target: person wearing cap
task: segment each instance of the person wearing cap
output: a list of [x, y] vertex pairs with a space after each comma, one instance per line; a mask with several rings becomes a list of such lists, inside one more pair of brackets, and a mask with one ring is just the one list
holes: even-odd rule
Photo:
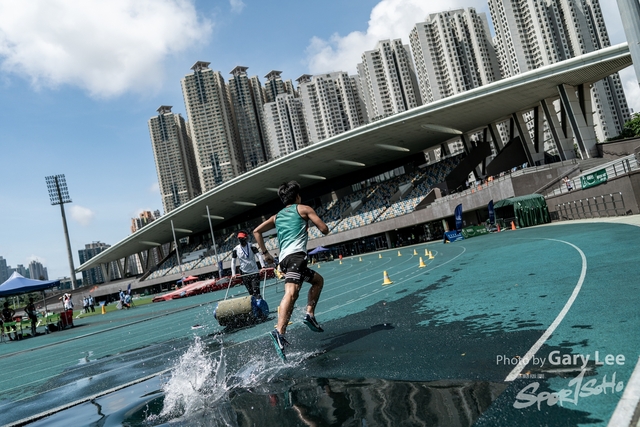
[[257, 299], [262, 299], [260, 292], [260, 271], [257, 266], [256, 257], [263, 270], [266, 266], [263, 256], [256, 247], [248, 243], [248, 235], [244, 230], [240, 230], [236, 236], [239, 242], [237, 246], [233, 248], [232, 253], [231, 265], [232, 281], [237, 275], [236, 267], [239, 263], [242, 281], [249, 293]]
[[308, 294], [306, 314], [302, 320], [313, 332], [323, 332], [323, 328], [318, 323], [315, 318], [315, 309], [323, 287], [324, 281], [322, 276], [308, 267], [307, 262], [308, 224], [309, 220], [325, 235], [329, 234], [329, 229], [312, 207], [301, 204], [300, 185], [295, 181], [281, 184], [278, 190], [278, 194], [285, 207], [276, 214], [255, 228], [253, 233], [257, 243], [267, 262], [274, 262], [273, 257], [267, 250], [264, 242], [263, 233], [275, 228], [280, 248], [280, 269], [285, 275], [285, 292], [279, 307], [279, 314], [276, 329], [269, 334], [274, 344], [277, 353], [282, 360], [286, 360], [284, 346], [289, 344], [284, 336], [303, 282], [305, 281], [311, 284]]

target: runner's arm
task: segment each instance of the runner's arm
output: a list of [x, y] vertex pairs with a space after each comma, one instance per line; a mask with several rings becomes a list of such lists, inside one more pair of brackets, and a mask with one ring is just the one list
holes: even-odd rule
[[272, 255], [267, 251], [262, 233], [270, 230], [275, 228], [275, 215], [274, 215], [255, 228], [253, 232], [254, 237], [262, 255], [264, 255], [264, 258], [267, 263], [272, 263], [273, 259]]
[[328, 227], [317, 214], [314, 209], [309, 206], [305, 205], [299, 205], [299, 212], [303, 218], [311, 221], [319, 230], [321, 232], [325, 235], [329, 234], [329, 230]]

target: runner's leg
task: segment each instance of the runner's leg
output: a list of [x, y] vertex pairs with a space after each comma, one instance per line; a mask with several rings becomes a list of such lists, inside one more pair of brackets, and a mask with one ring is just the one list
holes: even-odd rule
[[324, 281], [322, 276], [316, 272], [310, 282], [311, 284], [308, 294], [307, 311], [310, 315], [315, 316], [315, 308], [319, 299], [323, 287]]
[[279, 309], [278, 322], [277, 328], [280, 333], [284, 334], [294, 308], [295, 301], [297, 300], [301, 286], [292, 282], [287, 282], [289, 283], [285, 283], [285, 293], [281, 301]]

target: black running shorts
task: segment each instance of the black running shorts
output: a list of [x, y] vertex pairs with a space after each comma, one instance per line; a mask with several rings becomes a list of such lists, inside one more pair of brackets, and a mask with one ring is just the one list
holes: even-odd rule
[[280, 270], [285, 274], [285, 283], [294, 283], [298, 285], [301, 285], [303, 281], [309, 282], [313, 279], [315, 272], [307, 267], [307, 255], [303, 252], [298, 252], [289, 255], [284, 259], [280, 261], [279, 266]]

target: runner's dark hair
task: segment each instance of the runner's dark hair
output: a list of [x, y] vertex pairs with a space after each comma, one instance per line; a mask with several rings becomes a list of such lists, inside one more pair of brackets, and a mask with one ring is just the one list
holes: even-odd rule
[[300, 191], [300, 184], [296, 181], [290, 181], [287, 183], [282, 183], [278, 190], [278, 194], [280, 198], [284, 205], [290, 205], [295, 203], [297, 197]]

